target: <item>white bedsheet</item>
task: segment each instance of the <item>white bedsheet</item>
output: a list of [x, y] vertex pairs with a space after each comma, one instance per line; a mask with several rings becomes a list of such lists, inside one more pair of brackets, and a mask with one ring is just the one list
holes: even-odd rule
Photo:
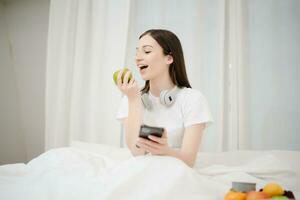
[[257, 188], [261, 188], [268, 182], [274, 181], [280, 183], [287, 190], [292, 190], [297, 198], [300, 194], [300, 169], [299, 152], [285, 151], [267, 151], [263, 152], [249, 151], [214, 153], [200, 153], [194, 169], [189, 168], [181, 161], [171, 157], [149, 156], [132, 157], [127, 149], [123, 149], [107, 146], [78, 142], [74, 142], [71, 147], [51, 150], [39, 156], [26, 164], [13, 164], [0, 166], [0, 199], [28, 199], [32, 200], [53, 199], [98, 199], [139, 199], [187, 199], [218, 200], [223, 199], [224, 194], [230, 189], [232, 181], [248, 181], [257, 183]]

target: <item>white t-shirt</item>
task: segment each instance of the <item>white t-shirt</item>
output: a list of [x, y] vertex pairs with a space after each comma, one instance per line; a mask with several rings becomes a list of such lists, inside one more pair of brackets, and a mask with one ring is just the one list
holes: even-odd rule
[[[150, 111], [143, 107], [143, 124], [147, 125], [152, 126], [164, 127], [167, 131], [168, 143], [171, 147], [176, 148], [180, 148], [182, 141], [185, 128], [192, 125], [202, 123], [209, 123], [213, 121], [211, 113], [206, 99], [200, 91], [194, 89], [188, 88], [181, 88], [177, 94], [176, 93], [175, 102], [169, 108], [161, 104], [159, 98], [153, 95], [149, 91], [149, 98], [152, 104], [152, 108]], [[116, 117], [120, 120], [128, 116], [128, 100], [125, 94], [123, 98], [122, 98], [120, 107]]]

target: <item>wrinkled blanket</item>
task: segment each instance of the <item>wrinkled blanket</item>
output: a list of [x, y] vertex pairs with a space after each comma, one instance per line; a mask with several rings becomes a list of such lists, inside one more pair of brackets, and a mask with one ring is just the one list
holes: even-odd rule
[[[288, 189], [293, 191], [297, 198], [299, 194], [299, 185], [300, 175], [298, 162], [294, 161], [292, 166], [281, 160], [272, 153], [262, 154], [256, 154], [243, 162], [237, 162], [233, 157], [238, 158], [238, 155], [245, 154], [237, 152], [234, 154], [200, 154], [196, 166], [192, 169], [180, 160], [170, 157], [148, 155], [144, 156], [132, 157], [127, 149], [122, 149], [104, 146], [96, 151], [92, 148], [80, 148], [74, 144], [73, 147], [61, 148], [50, 150], [39, 156], [26, 164], [13, 164], [0, 166], [0, 199], [10, 200], [21, 199], [35, 200], [52, 199], [66, 200], [87, 199], [128, 199], [132, 200], [155, 199], [187, 199], [218, 200], [223, 199], [225, 193], [230, 189], [232, 181], [245, 181], [257, 183], [257, 188], [261, 188], [268, 182], [273, 181], [278, 182]], [[217, 155], [226, 161], [226, 155], [233, 163], [220, 162]]]

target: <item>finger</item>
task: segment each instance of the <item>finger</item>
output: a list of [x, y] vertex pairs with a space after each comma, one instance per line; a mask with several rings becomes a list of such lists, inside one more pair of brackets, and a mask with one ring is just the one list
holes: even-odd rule
[[146, 152], [149, 152], [147, 148], [146, 150], [145, 148], [142, 144], [136, 143], [136, 148], [140, 150], [142, 150]]
[[133, 84], [135, 81], [136, 80], [132, 77], [129, 82], [129, 85], [133, 85]]
[[117, 79], [117, 83], [118, 87], [121, 87], [122, 83], [122, 78], [121, 78], [123, 73], [123, 69], [122, 68], [118, 74]]
[[166, 138], [157, 137], [152, 135], [149, 135], [148, 138], [160, 144], [166, 144]]
[[161, 141], [161, 138], [153, 135], [148, 135], [148, 137], [149, 139], [154, 141], [158, 143], [161, 143], [160, 139]]
[[130, 82], [128, 80], [131, 73], [130, 71], [127, 71], [123, 79], [123, 85], [124, 83], [127, 84]]
[[136, 141], [136, 146], [139, 146], [140, 147], [141, 142], [143, 139], [144, 138], [138, 137]]
[[138, 142], [144, 143], [148, 140], [142, 137], [138, 137], [137, 142]]
[[137, 142], [150, 145], [150, 144], [154, 143], [152, 144], [157, 144], [157, 142], [149, 140], [150, 139], [144, 139], [146, 138], [139, 137], [137, 141]]
[[145, 144], [147, 146], [158, 149], [161, 148], [161, 144], [158, 143], [150, 140], [144, 140], [142, 141], [143, 140], [139, 141], [142, 143], [140, 144]]
[[144, 144], [140, 143], [142, 144], [139, 144], [140, 148], [146, 150], [146, 151], [152, 153], [150, 154], [155, 154], [158, 150], [157, 149], [152, 147], [148, 145], [143, 143]]
[[162, 137], [163, 138], [167, 138], [167, 132], [164, 128], [164, 131]]
[[136, 80], [133, 80], [132, 86], [133, 88], [137, 88], [139, 91], [138, 85]]

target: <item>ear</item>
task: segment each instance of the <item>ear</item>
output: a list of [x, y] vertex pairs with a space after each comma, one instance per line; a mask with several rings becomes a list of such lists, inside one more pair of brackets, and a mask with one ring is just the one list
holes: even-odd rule
[[169, 65], [173, 63], [173, 57], [170, 55], [166, 55], [166, 64], [170, 64]]

